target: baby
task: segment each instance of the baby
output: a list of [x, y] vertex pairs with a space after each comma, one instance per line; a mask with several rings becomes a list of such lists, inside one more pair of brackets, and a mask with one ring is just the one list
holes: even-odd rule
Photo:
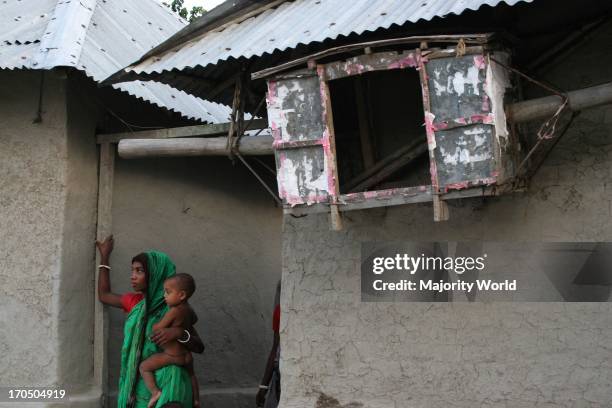
[[[175, 365], [184, 366], [188, 371], [191, 378], [194, 408], [199, 406], [199, 396], [197, 379], [193, 369], [193, 359], [191, 353], [179, 342], [174, 340], [162, 345], [163, 352], [154, 354], [142, 362], [139, 367], [142, 378], [152, 395], [147, 408], [153, 408], [162, 394], [155, 381], [154, 371], [168, 365]], [[179, 273], [165, 280], [164, 285], [164, 297], [169, 309], [159, 322], [153, 325], [153, 331], [170, 327], [188, 328], [197, 322], [197, 317], [187, 301], [195, 291], [195, 284], [192, 276], [184, 273]]]

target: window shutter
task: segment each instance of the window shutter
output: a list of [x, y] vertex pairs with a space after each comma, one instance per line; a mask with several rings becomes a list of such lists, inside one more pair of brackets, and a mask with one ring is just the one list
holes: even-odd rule
[[492, 102], [487, 92], [487, 74], [488, 58], [482, 54], [437, 58], [424, 62], [423, 93], [425, 109], [425, 122], [430, 152], [432, 185], [441, 193], [451, 190], [496, 183], [498, 174], [499, 152], [497, 148], [496, 133], [491, 106]]
[[274, 139], [273, 145], [276, 159], [279, 194], [284, 203], [293, 206], [303, 204], [332, 203], [337, 193], [335, 166], [335, 154], [333, 150], [333, 126], [329, 116], [327, 85], [320, 78], [315, 70], [301, 70], [269, 80], [267, 98], [268, 118]]

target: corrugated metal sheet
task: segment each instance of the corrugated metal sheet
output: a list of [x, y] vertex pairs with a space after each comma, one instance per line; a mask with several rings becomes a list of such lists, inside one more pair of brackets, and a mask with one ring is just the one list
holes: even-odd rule
[[[4, 0], [0, 5], [0, 69], [49, 69], [59, 66], [75, 67], [96, 81], [100, 81], [137, 58], [185, 26], [185, 22], [155, 0]], [[136, 81], [112, 86], [117, 89], [166, 109], [177, 112], [186, 117], [215, 123], [226, 122], [231, 111], [228, 107], [200, 99], [161, 83]]]
[[211, 123], [226, 123], [230, 121], [231, 110], [228, 106], [204, 100], [191, 95], [165, 84], [157, 82], [133, 81], [112, 86], [138, 98], [178, 113], [186, 117], [199, 119]]
[[350, 0], [298, 0], [291, 2], [285, 2], [276, 8], [267, 10], [238, 24], [234, 24], [220, 31], [212, 31], [158, 56], [153, 56], [125, 69], [140, 74], [150, 74], [196, 67], [204, 67], [234, 58], [259, 56], [293, 48], [300, 44], [310, 44], [353, 34], [357, 34], [406, 23], [446, 16], [450, 14], [460, 14], [466, 10], [475, 10], [484, 5], [493, 6], [503, 2], [511, 6], [522, 1], [529, 2], [534, 0]]
[[2, 32], [1, 37], [2, 41], [10, 44], [19, 43], [23, 44], [40, 40], [49, 21], [50, 16], [55, 8], [56, 1], [41, 1], [34, 7], [29, 7], [22, 1], [13, 0], [7, 1], [0, 3], [0, 25]]

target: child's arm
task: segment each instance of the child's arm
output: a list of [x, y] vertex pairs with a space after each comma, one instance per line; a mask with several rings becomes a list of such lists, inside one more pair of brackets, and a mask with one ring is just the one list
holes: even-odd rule
[[192, 326], [196, 324], [198, 320], [197, 314], [190, 308], [191, 314], [191, 323], [190, 325]]
[[171, 327], [176, 318], [177, 312], [176, 308], [170, 308], [170, 310], [164, 315], [160, 321], [154, 324], [153, 325], [151, 330], [156, 331], [160, 329]]
[[174, 317], [173, 326], [179, 326], [186, 329], [192, 326], [193, 322], [192, 320], [194, 315], [192, 309], [187, 305], [180, 305], [172, 308], [175, 313]]
[[201, 339], [198, 333], [194, 327], [193, 326], [187, 329], [189, 331], [190, 335], [190, 341], [184, 345], [188, 346], [187, 347], [189, 351], [200, 354], [203, 353], [203, 352], [205, 348]]

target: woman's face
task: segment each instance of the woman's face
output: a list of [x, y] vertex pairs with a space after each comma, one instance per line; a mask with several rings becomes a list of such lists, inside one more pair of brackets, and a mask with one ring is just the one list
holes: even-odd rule
[[144, 292], [146, 289], [146, 276], [144, 267], [142, 263], [136, 261], [132, 263], [131, 272], [131, 285], [135, 292]]

